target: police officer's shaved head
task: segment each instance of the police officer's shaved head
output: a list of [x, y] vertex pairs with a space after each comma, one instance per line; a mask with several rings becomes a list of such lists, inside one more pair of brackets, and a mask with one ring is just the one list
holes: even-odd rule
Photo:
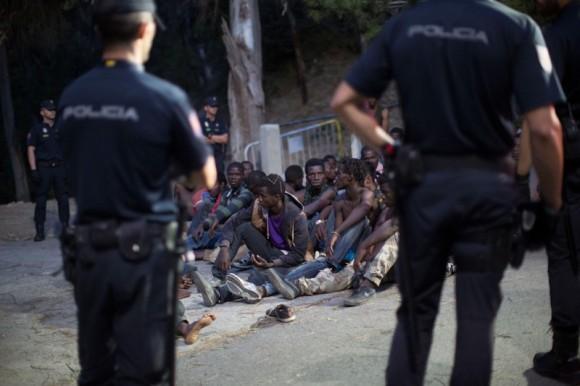
[[137, 12], [135, 13], [121, 14], [101, 16], [95, 16], [95, 23], [98, 31], [105, 46], [115, 44], [125, 44], [130, 43], [138, 38], [141, 26], [145, 23], [153, 22], [153, 16], [151, 13], [143, 12]]
[[[146, 34], [143, 33], [144, 26], [154, 24], [155, 20], [163, 28], [162, 23], [156, 14], [156, 6], [154, 0], [96, 0], [94, 7], [94, 21], [97, 29], [102, 39], [104, 46], [123, 44], [129, 44]], [[152, 27], [153, 32], [147, 40], [153, 40], [155, 27]], [[146, 48], [150, 49], [150, 44], [148, 43]]]

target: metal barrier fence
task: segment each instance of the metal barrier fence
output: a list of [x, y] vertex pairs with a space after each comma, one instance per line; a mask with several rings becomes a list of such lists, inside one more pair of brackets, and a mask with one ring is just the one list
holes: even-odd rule
[[[295, 164], [303, 166], [309, 158], [321, 158], [327, 154], [331, 154], [338, 157], [342, 157], [349, 154], [350, 144], [345, 141], [345, 134], [342, 126], [336, 118], [286, 132], [280, 135], [282, 142], [282, 163], [284, 169], [290, 165]], [[244, 158], [256, 165], [258, 169], [262, 169], [260, 153], [260, 141], [256, 141], [248, 144], [244, 150]]]

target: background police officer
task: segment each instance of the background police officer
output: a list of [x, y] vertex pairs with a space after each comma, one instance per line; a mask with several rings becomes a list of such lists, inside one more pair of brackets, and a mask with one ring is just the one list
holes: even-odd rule
[[[569, 103], [557, 105], [557, 111], [563, 125], [564, 150], [564, 185], [562, 189], [564, 207], [547, 248], [551, 306], [551, 324], [553, 332], [553, 345], [549, 352], [537, 354], [534, 358], [534, 368], [539, 374], [572, 384], [580, 384], [580, 362], [578, 358], [580, 315], [580, 278], [578, 269], [580, 252], [580, 135], [577, 124], [580, 120], [580, 1], [560, 0], [536, 0], [538, 10], [546, 17], [558, 17], [545, 29], [544, 34], [554, 67]], [[530, 165], [526, 156], [518, 165], [518, 172], [524, 176], [529, 173]], [[522, 143], [525, 153], [529, 152], [529, 142]]]
[[505, 170], [504, 165], [514, 144], [511, 98], [513, 94], [531, 129], [534, 163], [538, 172], [546, 205], [554, 211], [561, 207], [560, 189], [562, 170], [561, 129], [552, 104], [564, 99], [538, 26], [531, 19], [494, 1], [480, 0], [427, 0], [389, 20], [370, 47], [357, 62], [335, 93], [332, 105], [342, 119], [366, 141], [382, 147], [390, 140], [374, 120], [358, 108], [363, 97], [379, 97], [391, 80], [396, 79], [406, 128], [405, 141], [418, 151], [422, 160], [422, 167], [413, 154], [401, 149], [400, 154], [411, 154], [407, 164], [399, 157], [397, 164], [411, 168], [411, 172], [399, 174], [405, 183], [406, 194], [398, 196], [401, 234], [398, 282], [403, 294], [387, 370], [387, 383], [393, 385], [417, 385], [423, 382], [448, 256], [452, 254], [457, 265], [456, 288], [458, 326], [454, 367], [451, 379], [451, 385], [489, 385], [493, 355], [493, 324], [501, 302], [500, 281], [508, 261], [511, 221], [515, 200], [513, 171]]
[[227, 149], [227, 145], [229, 141], [229, 131], [223, 120], [218, 115], [219, 104], [217, 97], [211, 96], [206, 99], [203, 109], [203, 111], [200, 115], [200, 121], [203, 133], [206, 138], [208, 143], [211, 145], [216, 162], [218, 173], [224, 173], [225, 169], [225, 158]]
[[78, 209], [75, 233], [76, 247], [75, 298], [78, 309], [78, 343], [81, 368], [78, 384], [168, 384], [172, 380], [171, 365], [174, 349], [175, 321], [171, 311], [175, 308], [174, 285], [176, 260], [168, 257], [167, 246], [172, 239], [167, 224], [175, 220], [177, 211], [170, 190], [171, 170], [191, 176], [197, 170], [204, 186], [213, 186], [216, 178], [215, 164], [203, 139], [197, 117], [181, 89], [145, 72], [142, 65], [147, 61], [156, 31], [154, 0], [96, 0], [95, 5], [95, 23], [103, 44], [103, 62], [68, 86], [60, 99], [61, 128], [64, 141], [65, 158], [71, 161], [71, 185], [74, 191]]
[[35, 196], [36, 204], [34, 218], [36, 229], [35, 241], [41, 241], [45, 239], [45, 233], [46, 205], [49, 192], [52, 186], [54, 190], [58, 205], [59, 219], [63, 228], [67, 227], [69, 223], [69, 205], [66, 184], [66, 172], [64, 164], [59, 129], [54, 125], [56, 116], [56, 106], [53, 100], [43, 100], [40, 105], [40, 114], [42, 121], [33, 127], [28, 136], [27, 154], [33, 181], [36, 185]]

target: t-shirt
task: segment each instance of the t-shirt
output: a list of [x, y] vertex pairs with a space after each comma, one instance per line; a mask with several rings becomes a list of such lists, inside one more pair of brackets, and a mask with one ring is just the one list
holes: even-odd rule
[[54, 160], [63, 161], [63, 155], [61, 143], [60, 132], [58, 126], [53, 126], [43, 123], [39, 123], [32, 128], [28, 134], [27, 141], [28, 146], [35, 146], [35, 156], [37, 161], [56, 161]]
[[275, 248], [282, 250], [287, 250], [289, 249], [283, 234], [282, 233], [282, 225], [284, 214], [282, 213], [276, 216], [270, 215], [268, 217], [268, 232], [270, 241]]
[[[203, 134], [207, 137], [210, 135], [221, 135], [229, 133], [228, 129], [224, 122], [217, 116], [213, 121], [206, 117], [204, 113], [200, 113], [200, 121], [202, 129]], [[217, 162], [223, 163], [227, 148], [227, 144], [213, 144], [211, 145], [215, 157]]]
[[160, 222], [167, 222], [175, 219], [177, 211], [171, 192], [170, 183], [173, 175], [188, 174], [201, 168], [208, 157], [209, 149], [205, 144], [196, 115], [189, 103], [186, 94], [178, 87], [145, 72], [141, 66], [125, 61], [106, 61], [69, 85], [61, 97], [58, 114], [60, 118], [59, 125], [63, 139], [64, 155], [69, 167], [71, 186], [76, 198], [79, 223], [113, 219], [121, 221], [144, 219]]
[[493, 156], [506, 156], [514, 146], [513, 109], [511, 99], [513, 95], [522, 113], [564, 100], [560, 84], [554, 73], [543, 37], [537, 24], [529, 17], [495, 1], [485, 0], [426, 0], [386, 22], [382, 30], [362, 56], [352, 67], [345, 81], [360, 93], [368, 97], [379, 97], [391, 80], [396, 80], [406, 129], [405, 142], [414, 145], [426, 154], [441, 154]]

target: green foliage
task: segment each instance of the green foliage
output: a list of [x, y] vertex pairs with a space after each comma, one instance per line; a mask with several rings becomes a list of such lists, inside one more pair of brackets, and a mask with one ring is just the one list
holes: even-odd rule
[[353, 27], [358, 33], [362, 37], [367, 41], [376, 35], [389, 15], [389, 0], [304, 0], [307, 7], [309, 16], [316, 22], [321, 23], [329, 18], [335, 18], [342, 22], [349, 23], [353, 23]]

